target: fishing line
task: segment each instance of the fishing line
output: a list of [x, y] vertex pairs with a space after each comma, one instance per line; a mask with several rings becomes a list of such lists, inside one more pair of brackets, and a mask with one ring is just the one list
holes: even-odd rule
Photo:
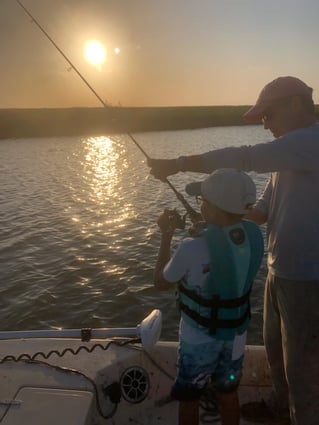
[[[78, 69], [62, 50], [56, 43], [48, 33], [40, 24], [36, 19], [30, 12], [22, 3], [20, 0], [16, 0], [17, 3], [31, 19], [45, 36], [58, 51], [81, 79], [104, 107], [106, 108], [110, 107], [99, 95], [94, 89], [90, 83], [84, 77]], [[190, 205], [185, 199], [181, 193], [177, 190], [167, 178], [163, 181], [168, 184], [175, 194], [177, 198], [183, 205], [186, 211], [189, 216], [194, 218], [198, 216], [198, 214]], [[132, 134], [128, 133], [127, 134], [133, 142], [146, 158], [149, 161], [150, 157], [133, 136]]]

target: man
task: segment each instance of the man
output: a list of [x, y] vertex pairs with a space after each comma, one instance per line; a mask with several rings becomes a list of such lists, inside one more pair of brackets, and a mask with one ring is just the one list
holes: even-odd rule
[[155, 286], [161, 290], [172, 288], [174, 283], [179, 283], [179, 305], [181, 313], [179, 344], [178, 373], [172, 391], [172, 397], [179, 400], [179, 425], [199, 425], [199, 399], [209, 380], [213, 380], [218, 396], [217, 398], [222, 425], [240, 425], [240, 410], [237, 393], [237, 388], [240, 382], [247, 330], [250, 318], [249, 303], [249, 296], [254, 279], [263, 257], [264, 245], [262, 235], [257, 225], [251, 221], [243, 220], [243, 216], [256, 200], [256, 188], [250, 177], [242, 171], [229, 169], [221, 169], [214, 172], [202, 182], [193, 184], [188, 188], [193, 196], [200, 196], [201, 215], [207, 227], [195, 237], [183, 239], [170, 259], [170, 244], [174, 230], [174, 219], [166, 209], [157, 222], [163, 232], [155, 272]]
[[267, 406], [273, 415], [284, 415], [284, 407], [289, 405], [291, 425], [314, 425], [318, 423], [319, 411], [319, 250], [319, 125], [316, 121], [311, 88], [298, 78], [287, 76], [276, 79], [266, 85], [261, 92], [255, 105], [243, 115], [247, 122], [256, 123], [263, 122], [264, 128], [270, 130], [276, 138], [272, 141], [251, 146], [225, 148], [194, 156], [180, 157], [176, 160], [150, 160], [151, 172], [155, 177], [162, 179], [180, 171], [209, 172], [221, 167], [232, 167], [247, 171], [272, 172], [271, 177], [262, 195], [248, 217], [260, 224], [267, 222], [268, 262], [268, 273], [265, 290], [264, 309], [264, 341], [272, 375], [274, 394], [274, 403]]

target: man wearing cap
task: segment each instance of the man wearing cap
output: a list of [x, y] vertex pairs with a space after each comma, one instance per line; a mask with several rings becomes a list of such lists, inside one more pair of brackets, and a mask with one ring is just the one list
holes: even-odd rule
[[264, 341], [272, 375], [274, 394], [273, 406], [267, 405], [273, 415], [283, 413], [276, 409], [276, 405], [282, 407], [289, 405], [291, 425], [314, 425], [318, 423], [319, 408], [319, 257], [319, 127], [315, 115], [311, 88], [298, 78], [289, 76], [277, 78], [264, 87], [255, 105], [246, 112], [244, 119], [251, 123], [263, 123], [265, 129], [269, 129], [276, 138], [272, 141], [251, 146], [232, 147], [211, 151], [200, 155], [181, 157], [171, 160], [162, 160], [150, 159], [151, 174], [160, 179], [181, 171], [188, 171], [209, 173], [220, 167], [232, 167], [247, 171], [272, 172], [271, 176], [262, 195], [248, 216], [259, 224], [267, 223], [268, 264], [268, 274], [265, 288], [264, 311]]
[[253, 221], [241, 220], [256, 200], [256, 188], [250, 177], [242, 171], [230, 169], [221, 169], [215, 171], [203, 181], [189, 185], [186, 191], [199, 198], [201, 213], [207, 227], [195, 237], [183, 239], [170, 259], [170, 245], [175, 226], [169, 211], [165, 210], [158, 220], [162, 235], [154, 279], [155, 286], [161, 290], [172, 288], [174, 283], [179, 283], [179, 305], [181, 313], [179, 340], [178, 373], [171, 393], [173, 398], [179, 400], [179, 425], [199, 425], [199, 399], [209, 380], [212, 379], [217, 390], [219, 410], [223, 425], [240, 425], [240, 410], [237, 393], [244, 356], [246, 333], [250, 318], [249, 297], [254, 278], [260, 266], [264, 250], [264, 242], [259, 228]]

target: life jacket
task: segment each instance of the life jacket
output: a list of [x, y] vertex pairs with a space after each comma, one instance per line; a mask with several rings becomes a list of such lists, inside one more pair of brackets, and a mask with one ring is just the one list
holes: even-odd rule
[[264, 251], [264, 243], [260, 229], [254, 222], [243, 220], [238, 224], [221, 228], [210, 223], [203, 233], [208, 247], [210, 259], [210, 269], [206, 281], [201, 288], [188, 285], [185, 279], [179, 283], [179, 306], [183, 319], [192, 326], [196, 327], [220, 340], [232, 340], [236, 334], [241, 334], [247, 329], [250, 318], [250, 309], [249, 296], [253, 282], [261, 263]]

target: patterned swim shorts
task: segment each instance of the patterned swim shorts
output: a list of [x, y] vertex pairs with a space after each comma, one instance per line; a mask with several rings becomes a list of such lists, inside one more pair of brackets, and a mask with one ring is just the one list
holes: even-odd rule
[[238, 350], [236, 337], [234, 341], [225, 341], [213, 340], [211, 342], [200, 344], [190, 344], [184, 341], [180, 341], [178, 356], [178, 372], [171, 394], [174, 399], [181, 400], [192, 400], [199, 399], [207, 384], [211, 381], [219, 392], [230, 392], [235, 390], [239, 385], [244, 356], [244, 342]]

